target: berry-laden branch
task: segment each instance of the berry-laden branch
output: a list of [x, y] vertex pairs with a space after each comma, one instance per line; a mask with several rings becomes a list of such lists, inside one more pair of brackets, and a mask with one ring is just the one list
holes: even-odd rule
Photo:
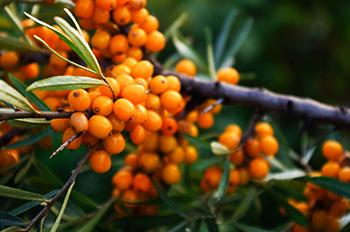
[[43, 218], [46, 217], [50, 210], [53, 205], [66, 193], [70, 186], [75, 181], [83, 166], [89, 158], [91, 152], [89, 152], [81, 158], [79, 162], [77, 164], [76, 168], [73, 170], [71, 175], [64, 185], [58, 192], [55, 196], [50, 199], [44, 207], [29, 223], [26, 227], [21, 230], [24, 231], [28, 231]]
[[0, 121], [2, 121], [14, 119], [33, 118], [44, 118], [48, 120], [52, 119], [61, 118], [69, 118], [73, 112], [59, 112], [61, 111], [53, 112], [46, 111], [36, 112], [16, 111], [12, 111], [14, 112], [1, 112], [0, 117]]

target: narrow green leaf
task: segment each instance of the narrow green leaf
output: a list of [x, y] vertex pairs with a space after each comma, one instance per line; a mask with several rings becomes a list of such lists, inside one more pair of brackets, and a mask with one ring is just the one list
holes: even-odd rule
[[69, 198], [72, 190], [74, 186], [75, 182], [73, 182], [70, 186], [66, 194], [61, 208], [58, 216], [57, 217], [55, 222], [50, 231], [51, 232], [56, 232], [61, 221], [65, 210], [68, 203]]
[[30, 169], [31, 165], [32, 165], [32, 161], [33, 153], [31, 153], [29, 158], [24, 167], [20, 169], [18, 173], [16, 174], [14, 179], [14, 183], [17, 184], [24, 178]]
[[258, 227], [256, 227], [252, 226], [239, 223], [234, 223], [234, 227], [242, 231], [243, 232], [253, 232], [251, 231], [258, 232], [270, 232], [272, 231], [265, 230]]
[[350, 185], [347, 183], [341, 182], [336, 179], [325, 177], [309, 177], [305, 180], [312, 182], [312, 183], [317, 185], [320, 187], [350, 199]]
[[0, 228], [3, 228], [15, 226], [21, 226], [25, 225], [25, 222], [20, 218], [16, 216], [10, 214], [6, 212], [1, 212], [0, 210]]
[[13, 149], [25, 146], [32, 145], [38, 142], [42, 139], [52, 134], [53, 134], [53, 130], [51, 128], [47, 128], [43, 130], [33, 134], [29, 135], [23, 139], [17, 142], [1, 148], [2, 149]]
[[8, 187], [9, 186], [0, 185], [0, 196], [10, 198], [26, 200], [39, 201], [48, 201], [41, 195], [36, 193], [30, 192], [16, 188]]
[[218, 226], [215, 218], [208, 218], [204, 219], [207, 226], [208, 231], [213, 232], [219, 232]]
[[74, 24], [76, 28], [79, 33], [80, 37], [84, 39], [84, 35], [82, 30], [78, 22], [75, 18], [73, 14], [67, 9], [65, 8], [64, 10]]
[[76, 4], [72, 1], [70, 0], [55, 0], [55, 4], [60, 4], [66, 7], [73, 8], [75, 5]]
[[12, 226], [10, 227], [9, 227], [5, 229], [1, 230], [1, 232], [16, 232], [21, 231], [21, 228], [17, 226]]
[[22, 52], [36, 52], [41, 50], [37, 48], [30, 45], [26, 43], [22, 40], [16, 37], [13, 37], [7, 34], [1, 34], [0, 37], [0, 49], [5, 50], [10, 50]]
[[216, 67], [214, 55], [212, 41], [212, 32], [207, 27], [206, 31], [207, 49], [207, 58], [208, 68], [208, 72], [211, 77], [211, 78], [214, 82], [216, 79]]
[[295, 170], [289, 170], [284, 172], [276, 173], [269, 174], [265, 179], [265, 181], [278, 180], [290, 180], [302, 177], [303, 177], [307, 174], [303, 171], [298, 169], [293, 169]]
[[51, 111], [51, 109], [40, 99], [34, 94], [30, 92], [26, 91], [26, 87], [23, 83], [10, 73], [8, 75], [11, 82], [16, 89], [24, 96], [37, 106], [42, 111]]
[[220, 64], [219, 63], [222, 57], [223, 52], [226, 46], [230, 31], [232, 27], [238, 12], [237, 9], [232, 9], [226, 18], [222, 28], [218, 35], [218, 37], [215, 44], [215, 58], [216, 64]]
[[6, 121], [13, 127], [26, 128], [41, 127], [49, 124], [51, 122], [47, 120], [42, 118], [29, 118], [27, 119], [18, 119]]
[[81, 88], [85, 89], [88, 88], [96, 87], [107, 84], [103, 81], [98, 79], [88, 77], [78, 76], [54, 76], [56, 77], [52, 77], [37, 81], [33, 83], [29, 86], [27, 87], [27, 91], [40, 90], [71, 90]]
[[214, 197], [218, 202], [222, 200], [225, 194], [228, 187], [229, 182], [230, 170], [230, 161], [231, 160], [227, 159], [225, 161], [223, 173], [219, 184], [218, 190], [215, 192]]
[[25, 97], [21, 95], [18, 91], [9, 85], [3, 80], [0, 80], [0, 101], [3, 101], [8, 103], [14, 106], [19, 108], [30, 112], [34, 112], [35, 111], [33, 107]]
[[251, 19], [247, 19], [236, 33], [236, 36], [234, 40], [231, 44], [231, 45], [227, 50], [227, 51], [224, 56], [224, 61], [223, 59], [221, 67], [228, 67], [233, 65], [235, 56], [247, 38], [252, 28], [253, 22], [253, 20]]
[[246, 197], [244, 198], [242, 202], [238, 207], [235, 212], [232, 219], [233, 221], [237, 221], [244, 216], [253, 202], [256, 196], [256, 191], [254, 188], [250, 188], [248, 192]]
[[188, 19], [188, 12], [183, 12], [168, 28], [165, 32], [164, 34], [167, 39], [175, 32], [179, 30], [179, 29]]
[[173, 232], [184, 231], [184, 229], [189, 223], [188, 221], [184, 221], [180, 223], [172, 228], [167, 231], [169, 232]]

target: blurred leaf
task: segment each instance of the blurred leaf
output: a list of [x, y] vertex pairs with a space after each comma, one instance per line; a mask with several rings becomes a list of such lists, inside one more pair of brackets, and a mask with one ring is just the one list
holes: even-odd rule
[[204, 219], [208, 229], [208, 231], [213, 232], [219, 232], [218, 226], [215, 218], [208, 218]]
[[311, 159], [312, 159], [313, 155], [316, 150], [317, 146], [317, 143], [315, 143], [312, 145], [310, 145], [310, 139], [307, 134], [308, 133], [304, 133], [302, 139], [301, 144], [302, 142], [302, 151], [303, 157], [301, 158], [301, 162], [304, 164], [308, 164]]
[[184, 229], [189, 223], [188, 221], [184, 221], [178, 224], [174, 227], [168, 230], [168, 232], [173, 232], [184, 231]]
[[179, 29], [188, 19], [188, 12], [183, 12], [177, 19], [173, 21], [173, 22], [167, 29], [164, 34], [167, 39], [174, 33], [179, 30]]
[[235, 56], [243, 44], [246, 40], [252, 28], [253, 22], [253, 20], [251, 19], [247, 19], [242, 25], [236, 33], [235, 39], [231, 42], [231, 46], [227, 49], [227, 51], [224, 56], [224, 58], [221, 64], [221, 67], [228, 67], [233, 65]]
[[350, 199], [350, 185], [347, 183], [341, 182], [336, 179], [325, 177], [307, 177], [306, 180], [310, 182], [319, 186], [320, 187], [335, 193], [339, 195], [343, 196], [349, 199]]
[[50, 231], [51, 232], [56, 232], [63, 216], [65, 210], [68, 203], [69, 198], [72, 190], [74, 186], [75, 182], [73, 182], [68, 189], [66, 194], [61, 208], [58, 216], [57, 217], [55, 222]]
[[222, 176], [220, 181], [219, 186], [217, 190], [214, 195], [214, 197], [218, 202], [221, 201], [225, 194], [228, 187], [229, 182], [230, 170], [230, 166], [231, 164], [229, 159], [226, 159], [224, 164], [224, 168]]
[[211, 144], [210, 142], [211, 150], [214, 154], [219, 156], [224, 155], [228, 155], [230, 152], [230, 150], [224, 145], [218, 142], [211, 142]]
[[243, 232], [253, 232], [251, 231], [258, 232], [270, 232], [272, 231], [265, 230], [258, 227], [251, 226], [239, 223], [234, 223], [234, 227], [242, 231]]
[[199, 54], [189, 45], [182, 39], [181, 39], [178, 31], [172, 34], [172, 39], [175, 46], [180, 55], [192, 61], [197, 65], [199, 69], [204, 70], [206, 70], [206, 65], [205, 63]]
[[305, 172], [301, 170], [296, 169], [294, 170], [288, 170], [283, 172], [277, 173], [272, 173], [268, 175], [265, 179], [265, 181], [276, 180], [289, 180], [297, 178], [303, 177], [307, 174]]
[[4, 7], [9, 4], [13, 1], [15, 0], [0, 0], [0, 7]]
[[297, 179], [299, 180], [273, 180], [270, 182], [272, 190], [273, 191], [288, 198], [292, 198], [301, 201], [306, 201], [306, 198], [303, 192], [304, 192], [305, 186], [305, 182], [301, 179]]
[[55, 4], [60, 4], [66, 7], [73, 8], [75, 5], [76, 4], [72, 1], [70, 0], [55, 0]]
[[204, 140], [197, 137], [193, 137], [189, 135], [185, 134], [183, 134], [184, 138], [190, 142], [188, 143], [190, 143], [195, 146], [199, 149], [201, 148], [210, 152], [211, 151], [211, 147], [208, 142]]
[[19, 80], [13, 75], [10, 72], [8, 75], [9, 79], [15, 88], [24, 96], [33, 103], [42, 111], [51, 111], [49, 107], [40, 99], [34, 94], [30, 92], [26, 91], [26, 86]]
[[7, 121], [11, 126], [16, 127], [24, 128], [39, 127], [46, 125], [50, 123], [51, 122], [47, 120], [42, 118], [28, 118], [24, 119], [16, 119]]
[[54, 131], [49, 127], [45, 129], [33, 134], [31, 134], [25, 137], [19, 141], [17, 142], [1, 148], [2, 149], [11, 149], [18, 148], [26, 146], [32, 145], [38, 142], [44, 138], [54, 133]]
[[10, 198], [26, 200], [39, 201], [48, 201], [41, 195], [36, 193], [30, 192], [16, 188], [8, 187], [9, 186], [0, 185], [0, 196]]
[[16, 226], [12, 226], [10, 227], [9, 227], [5, 229], [1, 230], [1, 232], [16, 232], [21, 231], [21, 228]]
[[35, 111], [33, 107], [25, 97], [21, 95], [18, 91], [9, 85], [3, 80], [0, 80], [0, 101], [3, 101], [14, 106], [27, 111], [29, 112], [33, 112]]
[[32, 153], [31, 153], [29, 158], [28, 159], [28, 160], [23, 168], [21, 168], [15, 176], [14, 181], [15, 184], [19, 183], [25, 176], [28, 172], [29, 171], [32, 164], [32, 159], [34, 154]]
[[163, 66], [165, 69], [169, 69], [175, 66], [176, 62], [182, 57], [177, 53], [174, 54], [170, 56], [163, 62]]
[[8, 227], [16, 226], [20, 226], [25, 225], [25, 222], [20, 218], [10, 214], [6, 212], [1, 212], [0, 210], [0, 228], [2, 229]]
[[27, 91], [40, 90], [70, 90], [82, 88], [83, 89], [96, 87], [107, 84], [103, 81], [98, 79], [88, 77], [78, 76], [54, 76], [56, 77], [52, 77], [37, 81], [33, 83], [29, 86], [27, 87]]
[[222, 58], [222, 55], [224, 50], [226, 46], [230, 31], [232, 27], [238, 12], [237, 9], [232, 9], [226, 18], [222, 28], [218, 35], [218, 37], [215, 44], [215, 60], [216, 64], [220, 64], [219, 63]]
[[191, 219], [187, 214], [177, 207], [177, 206], [166, 194], [163, 190], [159, 183], [155, 180], [154, 182], [153, 180], [153, 184], [157, 191], [160, 197], [164, 204], [168, 206], [168, 208], [180, 216], [190, 221]]
[[207, 43], [207, 58], [208, 68], [208, 72], [212, 80], [215, 81], [216, 79], [216, 66], [214, 56], [212, 41], [212, 33], [208, 27], [205, 31]]
[[17, 51], [22, 52], [36, 52], [41, 50], [37, 48], [29, 45], [19, 38], [10, 36], [10, 35], [5, 34], [1, 34], [0, 37], [0, 49], [7, 50]]
[[233, 221], [237, 221], [244, 216], [250, 207], [254, 200], [256, 196], [256, 192], [255, 188], [250, 188], [246, 196], [243, 200], [241, 204], [239, 205], [234, 214], [232, 219]]

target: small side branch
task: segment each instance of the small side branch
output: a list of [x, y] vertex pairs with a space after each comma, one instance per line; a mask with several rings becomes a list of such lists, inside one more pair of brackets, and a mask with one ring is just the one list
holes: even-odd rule
[[69, 118], [73, 112], [52, 112], [48, 111], [36, 112], [16, 111], [12, 112], [1, 112], [0, 115], [0, 121], [2, 121], [14, 119], [35, 118], [44, 118], [48, 120], [52, 119], [61, 118]]

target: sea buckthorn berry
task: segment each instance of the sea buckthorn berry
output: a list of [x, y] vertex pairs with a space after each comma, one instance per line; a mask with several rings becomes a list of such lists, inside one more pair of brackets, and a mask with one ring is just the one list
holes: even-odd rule
[[340, 171], [340, 167], [338, 163], [333, 161], [330, 161], [323, 165], [323, 166], [321, 171], [323, 176], [337, 178]]
[[150, 110], [157, 111], [160, 109], [160, 100], [159, 96], [152, 94], [148, 94], [146, 100], [145, 104], [146, 108]]
[[168, 136], [162, 135], [159, 139], [159, 148], [161, 152], [165, 153], [169, 153], [176, 149], [177, 145], [178, 145], [177, 142], [176, 138], [172, 136]]
[[240, 149], [236, 151], [231, 154], [230, 155], [230, 159], [231, 163], [232, 163], [237, 166], [241, 165], [244, 161], [244, 153], [242, 149]]
[[112, 72], [114, 76], [115, 74], [116, 78], [120, 75], [122, 75], [120, 74], [129, 75], [131, 72], [130, 66], [129, 68], [127, 65], [121, 64], [119, 65], [115, 65], [117, 66], [113, 67]]
[[328, 222], [328, 219], [329, 217], [327, 212], [320, 210], [314, 212], [311, 218], [311, 227], [313, 231], [323, 231], [323, 230], [326, 226]]
[[101, 92], [101, 95], [106, 96], [110, 98], [116, 97], [118, 96], [120, 92], [120, 88], [119, 84], [116, 79], [109, 77], [107, 77], [106, 80], [109, 86], [105, 85], [99, 87], [99, 91]]
[[110, 114], [107, 118], [109, 119], [112, 125], [113, 131], [115, 131], [120, 132], [124, 130], [125, 126], [125, 122], [118, 119], [115, 115], [116, 114]]
[[350, 181], [350, 167], [344, 167], [340, 170], [339, 175], [339, 179], [340, 181], [349, 183]]
[[138, 61], [141, 61], [143, 57], [143, 52], [141, 48], [134, 47], [130, 47], [127, 52], [126, 54], [128, 58], [129, 57], [130, 57]]
[[100, 174], [108, 172], [110, 170], [112, 162], [111, 159], [110, 155], [104, 150], [97, 150], [99, 151], [94, 151], [90, 156], [89, 161], [91, 169], [95, 172]]
[[137, 84], [142, 86], [146, 89], [144, 90], [148, 90], [148, 82], [144, 79], [140, 78], [136, 78], [135, 80], [135, 84]]
[[136, 192], [132, 190], [129, 189], [124, 192], [122, 196], [122, 200], [126, 207], [130, 208], [134, 208], [138, 205], [135, 204], [138, 202], [139, 198]]
[[242, 131], [240, 127], [238, 125], [234, 124], [232, 124], [228, 125], [225, 129], [224, 132], [229, 132], [236, 133], [238, 136], [239, 137], [241, 138], [242, 136]]
[[125, 165], [126, 165], [134, 169], [136, 169], [138, 165], [138, 155], [134, 153], [131, 153], [127, 155], [124, 160]]
[[147, 1], [148, 0], [129, 0], [129, 5], [132, 10], [138, 10], [143, 8], [146, 7]]
[[19, 61], [19, 57], [17, 53], [15, 52], [9, 51], [11, 52], [6, 52], [1, 55], [0, 62], [2, 68], [6, 70], [10, 70], [13, 69], [17, 65]]
[[240, 185], [244, 185], [243, 186], [249, 183], [250, 179], [249, 173], [247, 169], [245, 168], [240, 168], [239, 170], [238, 168], [239, 175]]
[[260, 140], [260, 144], [262, 152], [267, 155], [269, 156], [273, 156], [278, 152], [279, 146], [278, 142], [275, 137], [271, 136], [265, 136]]
[[173, 185], [179, 182], [181, 175], [180, 170], [178, 166], [174, 164], [167, 164], [169, 165], [164, 166], [162, 170], [162, 181], [169, 185]]
[[147, 36], [144, 30], [140, 28], [136, 28], [136, 27], [130, 30], [128, 34], [128, 40], [130, 44], [134, 47], [139, 47], [143, 46], [146, 42], [147, 40]]
[[129, 0], [116, 0], [117, 4], [117, 6], [124, 6], [128, 4], [129, 2]]
[[131, 118], [130, 119], [131, 122], [135, 124], [141, 124], [145, 122], [147, 118], [147, 111], [145, 107], [141, 105], [137, 105], [135, 108], [134, 112]]
[[21, 68], [21, 70], [24, 74], [26, 78], [30, 79], [34, 79], [38, 77], [39, 76], [40, 68], [38, 64], [39, 63], [31, 63], [29, 64], [28, 64]]
[[159, 162], [159, 157], [157, 154], [153, 153], [143, 153], [142, 155], [141, 153], [139, 160], [139, 164], [142, 169], [147, 172], [152, 172], [157, 168], [160, 161]]
[[127, 99], [135, 104], [143, 103], [146, 99], [147, 95], [146, 94], [145, 88], [143, 86], [136, 84], [132, 84], [125, 87], [122, 92], [122, 97]]
[[255, 127], [255, 133], [256, 133], [258, 137], [273, 136], [274, 132], [272, 127], [269, 123], [263, 122], [259, 122], [261, 123], [257, 123]]
[[152, 133], [148, 132], [147, 134], [146, 132], [146, 138], [142, 145], [144, 150], [148, 152], [153, 152], [158, 148], [159, 138], [158, 134], [156, 133]]
[[168, 90], [161, 94], [160, 101], [163, 108], [167, 110], [174, 110], [181, 106], [183, 99], [180, 93], [177, 92], [172, 90]]
[[127, 52], [129, 46], [128, 43], [127, 38], [123, 35], [116, 35], [112, 37], [109, 45], [110, 49], [110, 51], [113, 55], [118, 54], [122, 54]]
[[124, 25], [128, 24], [131, 20], [131, 14], [128, 8], [126, 7], [117, 7], [113, 12], [113, 18], [115, 22], [119, 25]]
[[[62, 143], [66, 142], [67, 141], [71, 138], [76, 135], [76, 132], [71, 128], [67, 128], [64, 132], [62, 138]], [[79, 137], [74, 139], [73, 141], [68, 144], [67, 148], [71, 150], [75, 150], [79, 148], [82, 142], [82, 138], [80, 135]]]
[[131, 73], [131, 69], [139, 62], [137, 60], [131, 57], [127, 57], [123, 62], [123, 65], [125, 65], [130, 68], [130, 72], [129, 74]]
[[240, 181], [239, 177], [240, 179], [239, 171], [238, 171], [235, 169], [230, 171], [229, 180], [229, 184], [235, 186], [239, 185]]
[[140, 173], [138, 174], [136, 174], [133, 180], [133, 190], [137, 192], [141, 192], [145, 193], [149, 192], [152, 186], [152, 184], [148, 176], [144, 174]]
[[199, 127], [205, 129], [211, 128], [214, 124], [214, 118], [212, 114], [213, 113], [208, 112], [206, 113], [199, 114], [198, 119], [198, 121], [197, 122]]
[[167, 90], [167, 84], [168, 86], [167, 80], [164, 76], [160, 75], [158, 75], [150, 80], [149, 85], [151, 92], [155, 94], [160, 94]]
[[68, 102], [71, 108], [76, 111], [83, 111], [87, 110], [90, 106], [91, 101], [88, 92], [82, 89], [78, 89], [76, 90], [72, 90], [69, 94], [68, 98]]
[[121, 153], [125, 148], [125, 140], [122, 134], [118, 133], [110, 135], [103, 140], [103, 146], [106, 151], [113, 155]]
[[116, 101], [115, 101], [113, 109], [114, 113], [118, 119], [122, 121], [126, 121], [130, 119], [134, 113], [135, 109], [135, 107], [132, 102], [127, 99], [121, 98]]
[[254, 179], [260, 180], [264, 178], [268, 175], [269, 171], [269, 167], [268, 162], [261, 158], [254, 158], [249, 164], [249, 172], [250, 176]]
[[166, 39], [164, 35], [161, 32], [157, 31], [153, 31], [147, 36], [147, 40], [145, 45], [146, 49], [150, 51], [151, 52], [158, 52], [164, 49], [166, 43]]
[[[59, 69], [63, 69], [67, 66], [67, 62], [59, 57], [55, 54], [51, 54], [49, 60], [50, 65], [51, 65], [56, 68]], [[68, 58], [68, 54], [65, 52], [62, 51], [58, 53], [60, 54], [60, 55], [65, 58]]]
[[95, 137], [99, 139], [103, 139], [107, 137], [109, 135], [113, 128], [112, 129], [112, 124], [110, 121], [110, 120], [103, 116], [99, 115], [93, 115], [89, 120], [89, 127], [88, 132]]
[[167, 86], [167, 90], [173, 90], [177, 92], [180, 92], [181, 88], [181, 84], [179, 80], [176, 76], [174, 76], [170, 75], [172, 76], [167, 76], [166, 79], [168, 83]]
[[132, 10], [131, 13], [131, 18], [132, 22], [133, 22], [139, 25], [142, 25], [146, 20], [149, 15], [149, 13], [147, 9], [143, 8], [142, 9], [136, 10]]
[[186, 164], [191, 164], [198, 160], [198, 154], [197, 149], [193, 146], [186, 146], [184, 150], [185, 152], [185, 160], [184, 160]]
[[135, 81], [130, 75], [126, 74], [119, 74], [116, 78], [116, 79], [120, 86], [120, 93], [122, 93], [125, 87], [126, 87], [135, 83]]
[[175, 134], [177, 132], [178, 128], [177, 121], [175, 119], [171, 118], [165, 118], [167, 119], [163, 119], [162, 130], [163, 134], [167, 136], [171, 136]]
[[60, 101], [61, 100], [56, 99], [58, 98], [51, 97], [49, 97], [45, 99], [44, 102], [52, 111], [58, 111], [56, 110], [62, 106], [62, 105]]
[[95, 114], [99, 115], [106, 116], [110, 115], [113, 111], [113, 102], [111, 98], [104, 96], [98, 96], [94, 101], [92, 105], [92, 108], [95, 113]]
[[145, 139], [146, 136], [144, 128], [140, 125], [136, 125], [133, 129], [130, 134], [131, 141], [135, 144], [137, 145], [142, 143]]
[[83, 132], [88, 130], [89, 125], [89, 121], [87, 117], [84, 113], [80, 112], [76, 112], [72, 114], [70, 118], [70, 124], [74, 129], [77, 132]]
[[62, 132], [68, 128], [70, 124], [70, 123], [69, 119], [65, 118], [61, 119], [52, 119], [50, 123], [51, 127], [57, 132]]
[[245, 149], [245, 150], [250, 157], [256, 157], [260, 154], [261, 150], [261, 148], [259, 140], [255, 138], [249, 138], [246, 142], [244, 147]]
[[111, 37], [109, 33], [107, 31], [103, 30], [100, 30], [96, 31], [91, 40], [92, 46], [101, 50], [107, 49], [110, 42], [111, 38]]
[[161, 129], [162, 124], [162, 120], [160, 116], [155, 112], [150, 110], [148, 111], [147, 112], [147, 118], [143, 125], [145, 129], [151, 132], [155, 132]]
[[142, 78], [147, 80], [152, 76], [154, 69], [153, 65], [148, 61], [139, 61], [133, 68], [131, 74], [134, 78]]
[[113, 176], [112, 181], [113, 185], [118, 189], [122, 191], [128, 190], [132, 185], [133, 181], [133, 177], [132, 173], [128, 170], [123, 169], [119, 171]]
[[209, 167], [206, 171], [204, 175], [204, 178], [210, 187], [215, 189], [216, 188], [218, 187], [222, 176], [222, 170], [218, 167]]
[[197, 73], [197, 69], [195, 65], [192, 61], [187, 59], [182, 59], [184, 60], [180, 60], [176, 65], [176, 71], [179, 73], [186, 75], [190, 77], [194, 77]]
[[229, 149], [232, 150], [236, 148], [239, 145], [240, 139], [237, 135], [238, 134], [230, 132], [226, 132], [219, 136], [219, 142], [224, 145]]
[[230, 84], [235, 85], [239, 82], [240, 76], [239, 72], [235, 69], [230, 67], [229, 68], [225, 68], [218, 71], [217, 78], [220, 81], [225, 82]]
[[93, 136], [92, 135], [88, 133], [84, 133], [82, 136], [82, 143], [90, 147], [92, 147], [96, 145], [98, 141], [98, 139]]
[[95, 8], [93, 14], [92, 19], [94, 23], [99, 24], [103, 24], [108, 23], [109, 19], [110, 19], [110, 15], [109, 11], [98, 9], [100, 8]]
[[95, 6], [94, 5], [94, 1], [92, 0], [77, 0], [75, 4], [75, 14], [79, 17], [83, 19], [88, 19], [92, 17]]
[[116, 7], [117, 3], [117, 1], [115, 0], [97, 0], [95, 1], [96, 7], [97, 7], [102, 10], [108, 11], [114, 9]]
[[169, 158], [169, 162], [176, 164], [179, 164], [184, 161], [185, 157], [185, 153], [183, 148], [181, 147], [176, 147], [175, 150], [168, 154], [167, 157]]
[[340, 158], [343, 154], [343, 146], [338, 142], [334, 140], [328, 140], [323, 144], [322, 149], [323, 155], [329, 160], [331, 160], [336, 161], [340, 159]]
[[159, 22], [157, 18], [155, 16], [149, 15], [148, 15], [145, 21], [141, 26], [141, 27], [147, 34], [152, 32], [158, 30], [159, 26]]

